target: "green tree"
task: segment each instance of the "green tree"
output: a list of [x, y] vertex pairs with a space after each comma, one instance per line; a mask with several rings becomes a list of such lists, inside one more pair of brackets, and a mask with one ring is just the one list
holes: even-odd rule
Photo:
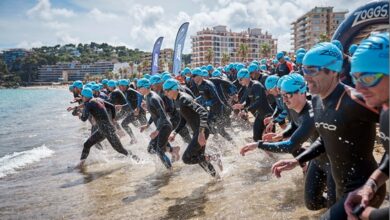
[[269, 58], [270, 56], [271, 49], [269, 44], [265, 43], [264, 42], [261, 46], [261, 53], [262, 57], [264, 57]]
[[318, 38], [318, 41], [321, 42], [329, 42], [330, 40], [330, 38], [328, 34], [326, 33], [321, 33]]
[[214, 64], [214, 62], [212, 62], [214, 59], [214, 53], [212, 48], [208, 48], [205, 56], [206, 59], [208, 64]]
[[222, 65], [227, 65], [230, 61], [230, 55], [227, 53], [223, 53], [222, 56], [222, 61], [221, 59]]
[[241, 57], [241, 61], [243, 62], [247, 59], [248, 53], [249, 52], [248, 45], [244, 43], [241, 43], [239, 46], [238, 52], [238, 56]]

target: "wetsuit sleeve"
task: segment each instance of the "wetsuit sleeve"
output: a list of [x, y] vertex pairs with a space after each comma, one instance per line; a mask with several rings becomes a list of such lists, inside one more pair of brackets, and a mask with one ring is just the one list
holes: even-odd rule
[[315, 158], [323, 153], [325, 153], [325, 149], [323, 141], [321, 137], [318, 137], [316, 141], [312, 143], [310, 147], [296, 157], [294, 158], [297, 159], [300, 164], [302, 164]]
[[283, 138], [287, 138], [291, 136], [295, 131], [298, 127], [295, 123], [291, 122], [292, 123], [289, 123], [286, 129], [282, 131]]
[[153, 104], [152, 104], [156, 109], [158, 112], [158, 120], [156, 126], [157, 126], [156, 130], [161, 130], [162, 126], [166, 124], [167, 124], [168, 120], [166, 117], [166, 115], [163, 107], [160, 102], [156, 99], [152, 99]]
[[269, 151], [279, 153], [292, 153], [296, 152], [300, 149], [302, 144], [309, 139], [310, 135], [311, 137], [315, 131], [314, 123], [313, 118], [307, 117], [304, 118], [304, 123], [301, 124], [295, 131], [289, 139], [285, 141], [269, 143], [270, 142], [264, 142], [260, 141], [258, 145], [258, 148]]
[[84, 103], [84, 106], [81, 117], [80, 118], [83, 122], [87, 121], [90, 115], [90, 109], [89, 111], [91, 104], [90, 102], [86, 102], [88, 103]]
[[184, 127], [186, 125], [186, 121], [181, 115], [180, 117], [180, 121], [176, 129], [175, 128], [175, 133], [179, 133]]
[[143, 96], [141, 94], [137, 94], [137, 108], [141, 109], [142, 108], [141, 105], [143, 100]]
[[207, 110], [203, 107], [199, 105], [198, 105], [192, 101], [187, 99], [184, 99], [183, 101], [183, 105], [185, 105], [191, 108], [199, 115], [200, 123], [200, 128], [207, 128], [208, 126], [208, 114]]
[[115, 119], [116, 115], [116, 113], [115, 106], [112, 104], [106, 101], [104, 101], [104, 105], [107, 110], [108, 111], [112, 113], [112, 119]]
[[385, 153], [382, 158], [380, 163], [379, 170], [386, 174], [388, 177], [389, 175], [389, 155], [386, 153]]
[[[251, 91], [254, 97], [254, 102], [249, 105], [251, 106], [248, 106], [248, 111], [254, 111], [260, 107], [264, 109], [266, 109], [267, 108], [263, 108], [264, 102], [267, 99], [263, 100], [262, 101], [262, 97], [266, 97], [265, 96], [264, 90], [261, 88], [260, 84], [254, 84], [252, 87], [252, 91]], [[266, 112], [265, 110], [264, 112]]]
[[282, 121], [287, 117], [288, 113], [289, 112], [285, 109], [283, 109], [282, 112], [279, 113], [276, 118], [274, 118], [273, 122], [276, 123], [278, 123]]
[[389, 219], [389, 207], [383, 207], [385, 208], [375, 209], [372, 211], [371, 212], [369, 216], [369, 220], [387, 219]]

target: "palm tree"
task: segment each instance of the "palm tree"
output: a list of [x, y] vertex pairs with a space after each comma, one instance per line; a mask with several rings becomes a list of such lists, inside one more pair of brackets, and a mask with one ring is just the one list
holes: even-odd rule
[[211, 62], [214, 58], [214, 53], [212, 49], [213, 48], [208, 48], [207, 52], [205, 56], [206, 60], [207, 60], [208, 64], [212, 64]]
[[329, 42], [330, 40], [330, 38], [327, 33], [321, 33], [318, 38], [318, 41], [321, 42]]
[[248, 45], [244, 43], [241, 43], [239, 46], [238, 53], [239, 57], [243, 58], [242, 59], [242, 63], [243, 62], [247, 59], [248, 53], [249, 52]]
[[227, 53], [223, 53], [222, 56], [222, 61], [221, 59], [222, 65], [227, 65], [230, 61], [230, 55]]
[[130, 70], [130, 74], [133, 74], [134, 72], [134, 63], [135, 62], [131, 61], [129, 63]]
[[271, 50], [270, 45], [266, 43], [263, 43], [261, 46], [261, 54], [264, 56], [262, 57], [266, 57], [269, 58], [269, 54]]

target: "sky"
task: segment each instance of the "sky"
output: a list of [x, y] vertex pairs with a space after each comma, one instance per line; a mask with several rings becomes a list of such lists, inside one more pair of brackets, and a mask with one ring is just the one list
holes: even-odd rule
[[191, 37], [204, 28], [220, 25], [226, 25], [230, 30], [239, 32], [251, 28], [259, 28], [272, 34], [274, 38], [278, 38], [278, 50], [284, 50], [289, 51], [291, 46], [290, 33], [291, 23], [316, 6], [333, 6], [335, 11], [352, 11], [361, 5], [365, 4], [368, 0], [248, 0], [158, 0], [144, 0], [140, 1], [128, 0], [0, 0], [0, 49], [15, 48], [26, 48], [39, 47], [45, 45], [88, 43], [92, 42], [101, 43], [105, 42], [111, 45], [117, 46], [121, 45], [146, 51], [151, 51], [155, 40], [160, 36], [164, 37], [162, 48], [173, 48], [173, 46], [177, 31], [181, 24], [187, 21], [190, 23], [183, 53], [191, 53]]

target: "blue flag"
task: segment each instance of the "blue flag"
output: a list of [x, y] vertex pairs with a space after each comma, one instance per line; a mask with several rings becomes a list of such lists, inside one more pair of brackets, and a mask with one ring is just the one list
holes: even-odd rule
[[184, 22], [179, 29], [176, 37], [174, 49], [173, 64], [173, 73], [176, 75], [178, 75], [180, 70], [181, 64], [181, 59], [182, 53], [184, 46], [186, 36], [189, 24], [189, 22]]
[[151, 73], [152, 75], [157, 73], [158, 72], [159, 62], [159, 56], [162, 43], [163, 39], [163, 37], [159, 37], [156, 41], [153, 48], [152, 55], [152, 60], [151, 65], [152, 63]]

